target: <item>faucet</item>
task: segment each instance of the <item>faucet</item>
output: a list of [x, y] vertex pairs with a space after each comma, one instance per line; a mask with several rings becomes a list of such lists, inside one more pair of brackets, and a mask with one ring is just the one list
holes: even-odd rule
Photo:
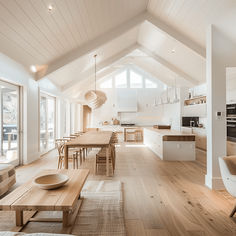
[[195, 121], [191, 120], [190, 123], [190, 127], [194, 127]]

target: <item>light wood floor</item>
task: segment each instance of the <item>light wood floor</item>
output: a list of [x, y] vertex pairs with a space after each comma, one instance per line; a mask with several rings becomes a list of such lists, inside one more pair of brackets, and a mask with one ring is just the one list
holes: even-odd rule
[[[128, 235], [157, 236], [170, 236], [187, 235], [196, 236], [200, 235], [213, 236], [231, 236], [236, 235], [236, 216], [233, 220], [228, 216], [236, 200], [224, 191], [212, 191], [204, 186], [204, 177], [206, 170], [205, 153], [197, 150], [197, 161], [193, 162], [166, 162], [162, 161], [151, 151], [143, 145], [130, 144], [121, 143], [117, 150], [117, 158], [116, 169], [114, 177], [109, 178], [102, 175], [94, 175], [94, 153], [90, 155], [85, 164], [81, 168], [90, 168], [90, 174], [89, 179], [111, 179], [120, 180], [124, 183], [125, 219]], [[31, 178], [42, 169], [49, 168], [56, 168], [56, 152], [51, 152], [44, 157], [30, 165], [23, 167], [17, 168], [17, 184], [21, 184]], [[0, 220], [0, 230], [4, 230], [4, 223]]]

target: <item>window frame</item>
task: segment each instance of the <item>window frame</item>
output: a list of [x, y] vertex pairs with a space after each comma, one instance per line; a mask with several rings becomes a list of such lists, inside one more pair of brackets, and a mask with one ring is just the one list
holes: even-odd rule
[[41, 128], [40, 125], [41, 121], [40, 116], [41, 118], [41, 108], [40, 110], [41, 97], [45, 97], [46, 99], [46, 122], [47, 120], [46, 126], [47, 134], [48, 132], [48, 99], [53, 99], [54, 101], [54, 128], [53, 126], [54, 132], [54, 140], [56, 139], [57, 133], [57, 122], [56, 124], [57, 110], [56, 105], [57, 101], [56, 96], [54, 96], [45, 92], [40, 90], [39, 93], [39, 102], [38, 100], [39, 106], [39, 149], [40, 155], [42, 155], [54, 149], [55, 147], [55, 145], [51, 148], [48, 147], [48, 143], [47, 141], [47, 146], [46, 148], [42, 150], [40, 146], [41, 144], [40, 132]]

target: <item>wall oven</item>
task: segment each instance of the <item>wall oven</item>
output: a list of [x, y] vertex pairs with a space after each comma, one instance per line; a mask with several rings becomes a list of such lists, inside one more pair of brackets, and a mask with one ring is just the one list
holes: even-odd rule
[[227, 139], [232, 141], [236, 141], [236, 116], [234, 117], [227, 117]]
[[235, 116], [236, 119], [236, 104], [228, 104], [227, 103], [226, 108], [227, 117]]

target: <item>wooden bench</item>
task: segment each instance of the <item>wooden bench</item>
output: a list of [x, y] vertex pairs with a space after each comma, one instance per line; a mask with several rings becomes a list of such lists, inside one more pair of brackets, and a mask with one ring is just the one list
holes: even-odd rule
[[[37, 222], [63, 222], [64, 233], [70, 233], [79, 209], [82, 201], [80, 197], [80, 193], [89, 173], [89, 169], [81, 169], [79, 170], [46, 170], [41, 172], [38, 176], [47, 174], [60, 173], [67, 175], [69, 177], [69, 181], [65, 185], [60, 188], [52, 190], [44, 190], [35, 185], [32, 180], [23, 185], [19, 187], [2, 199], [0, 201], [0, 210], [15, 211], [16, 215], [16, 227], [11, 231], [21, 231], [24, 226], [30, 221]], [[34, 218], [37, 212], [38, 211], [62, 211], [63, 213], [62, 219], [58, 218]], [[23, 214], [25, 211], [27, 215], [27, 219], [23, 222]]]

